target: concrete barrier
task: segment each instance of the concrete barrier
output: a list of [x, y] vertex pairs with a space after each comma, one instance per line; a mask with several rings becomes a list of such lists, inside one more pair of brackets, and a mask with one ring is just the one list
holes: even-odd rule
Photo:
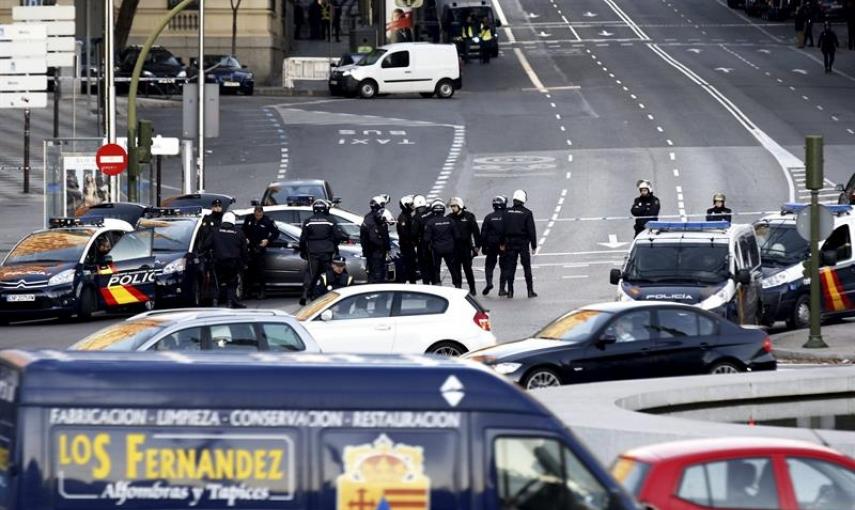
[[283, 88], [292, 89], [295, 87], [294, 80], [323, 81], [328, 80], [330, 71], [330, 64], [338, 62], [339, 58], [315, 57], [291, 57], [283, 60], [283, 67], [282, 71], [283, 83]]
[[[565, 386], [532, 391], [533, 395], [568, 425], [590, 448], [601, 461], [608, 465], [622, 452], [635, 447], [666, 441], [707, 437], [759, 436], [799, 439], [828, 445], [850, 456], [855, 456], [855, 432], [745, 425], [698, 420], [705, 415], [702, 409], [685, 410], [694, 404], [751, 405], [753, 401], [788, 397], [806, 399], [855, 395], [855, 367], [840, 367], [756, 373], [639, 380]], [[663, 414], [669, 408], [674, 408], [680, 416], [640, 412], [647, 409], [654, 409]], [[829, 414], [839, 414], [829, 406], [823, 407]], [[797, 416], [798, 406], [792, 406], [790, 415]]]

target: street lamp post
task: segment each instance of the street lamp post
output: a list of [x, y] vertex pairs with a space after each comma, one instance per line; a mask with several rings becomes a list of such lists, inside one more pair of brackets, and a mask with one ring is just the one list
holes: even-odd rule
[[[105, 28], [104, 45], [105, 59], [104, 82], [105, 92], [104, 96], [105, 100], [104, 110], [105, 114], [105, 129], [108, 143], [116, 144], [116, 101], [114, 77], [115, 62], [114, 37], [114, 0], [106, 0], [104, 18]], [[119, 176], [111, 176], [110, 181], [111, 199], [114, 203], [120, 201]]]
[[199, 46], [198, 51], [198, 151], [198, 189], [201, 191], [205, 189], [205, 80], [204, 57], [204, 43], [205, 25], [204, 8], [205, 0], [199, 0], [199, 25], [198, 42]]

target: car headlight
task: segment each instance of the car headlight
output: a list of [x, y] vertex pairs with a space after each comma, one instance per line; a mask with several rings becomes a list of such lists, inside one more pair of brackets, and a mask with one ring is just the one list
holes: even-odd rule
[[790, 277], [785, 270], [780, 272], [766, 278], [762, 279], [762, 288], [765, 289], [774, 287], [788, 283]]
[[628, 302], [635, 301], [635, 299], [631, 296], [626, 293], [622, 286], [618, 286], [618, 296], [617, 301], [622, 302]]
[[175, 260], [166, 265], [163, 269], [163, 274], [170, 274], [184, 271], [186, 267], [186, 259], [183, 257]]
[[142, 72], [142, 76], [145, 77], [153, 77], [154, 75], [151, 71], [143, 70]]
[[715, 310], [725, 305], [730, 301], [731, 291], [730, 285], [725, 285], [724, 287], [708, 298], [700, 303], [699, 305], [702, 309], [709, 310]]
[[181, 70], [177, 75], [177, 78], [186, 78], [187, 76], [187, 74], [185, 70]]
[[342, 72], [342, 76], [351, 76], [351, 71], [349, 70]]
[[504, 375], [510, 374], [518, 370], [522, 365], [521, 363], [500, 363], [492, 366], [492, 368], [498, 373]]
[[208, 74], [206, 75], [207, 79], [216, 79], [216, 75], [214, 74]]
[[63, 271], [62, 271], [50, 278], [48, 282], [48, 286], [54, 286], [58, 285], [69, 284], [73, 282], [75, 274], [75, 269], [68, 269]]

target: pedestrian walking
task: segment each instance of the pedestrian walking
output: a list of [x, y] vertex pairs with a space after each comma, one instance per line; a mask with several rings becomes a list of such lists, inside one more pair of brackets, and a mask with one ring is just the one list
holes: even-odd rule
[[316, 299], [331, 291], [341, 288], [349, 286], [353, 284], [353, 277], [350, 276], [346, 268], [346, 261], [343, 256], [337, 255], [331, 260], [331, 267], [322, 273], [316, 286], [312, 298]]
[[794, 16], [794, 23], [796, 35], [796, 39], [795, 43], [798, 48], [804, 48], [805, 42], [805, 25], [807, 6], [802, 2], [797, 9]]
[[301, 0], [295, 0], [293, 13], [294, 19], [294, 38], [297, 40], [301, 39], [302, 35], [302, 28], [305, 21], [305, 14], [303, 6]]
[[640, 180], [637, 184], [637, 188], [640, 196], [636, 197], [631, 208], [631, 214], [636, 218], [634, 228], [634, 237], [644, 230], [648, 221], [657, 221], [660, 208], [660, 203], [658, 198], [653, 195], [653, 191], [651, 183], [646, 180]]
[[452, 284], [457, 288], [462, 288], [462, 281], [456, 255], [456, 250], [459, 233], [454, 220], [445, 216], [446, 208], [440, 199], [431, 204], [432, 215], [425, 221], [425, 240], [433, 254], [433, 272], [431, 282], [434, 286], [441, 283], [440, 275], [442, 262], [444, 261], [452, 279]]
[[814, 0], [806, 0], [805, 23], [805, 34], [804, 41], [806, 45], [812, 47], [814, 46], [813, 27], [814, 22], [816, 21], [820, 13], [819, 9]]
[[320, 39], [321, 29], [321, 0], [311, 0], [308, 9], [308, 17], [310, 32], [310, 39], [315, 40]]
[[238, 276], [243, 269], [248, 257], [248, 249], [247, 242], [242, 230], [235, 228], [236, 219], [234, 213], [228, 212], [223, 214], [221, 223], [213, 231], [211, 236], [204, 241], [206, 245], [203, 251], [212, 250], [213, 254], [214, 268], [218, 285], [218, 300], [219, 304], [226, 303], [232, 308], [246, 308], [238, 299], [237, 292]]
[[399, 202], [401, 212], [397, 219], [396, 226], [400, 248], [402, 269], [401, 274], [396, 275], [399, 282], [408, 282], [413, 284], [417, 282], [417, 233], [414, 228], [413, 213], [413, 203], [414, 199], [413, 195], [405, 195]]
[[348, 240], [348, 236], [334, 220], [329, 213], [329, 204], [324, 200], [315, 200], [312, 205], [313, 215], [304, 221], [299, 242], [301, 255], [308, 263], [304, 274], [303, 289], [300, 304], [305, 305], [308, 296], [314, 289], [321, 274], [328, 270], [334, 256], [338, 254], [338, 248], [339, 244]]
[[341, 26], [342, 16], [344, 9], [344, 2], [340, 0], [337, 2], [332, 4], [333, 11], [332, 18], [332, 29], [336, 42], [341, 42], [340, 40]]
[[481, 245], [481, 233], [475, 215], [466, 209], [463, 199], [459, 197], [452, 197], [449, 202], [450, 213], [448, 217], [454, 221], [457, 232], [457, 237], [455, 241], [455, 256], [458, 268], [458, 280], [463, 280], [460, 274], [461, 268], [466, 277], [470, 295], [476, 295], [474, 274], [472, 264], [474, 257], [478, 256]]
[[413, 205], [414, 209], [413, 214], [413, 232], [415, 233], [416, 241], [418, 266], [423, 284], [428, 285], [432, 284], [433, 278], [433, 254], [430, 246], [425, 239], [425, 223], [433, 215], [432, 211], [428, 208], [426, 200], [423, 195], [415, 195]]
[[726, 197], [724, 193], [718, 192], [713, 195], [713, 207], [706, 210], [706, 221], [725, 221], [730, 223], [732, 219], [732, 210], [725, 205]]
[[368, 276], [368, 283], [380, 283], [385, 281], [387, 259], [391, 248], [391, 242], [389, 234], [388, 224], [384, 216], [385, 211], [383, 197], [378, 196], [371, 199], [369, 206], [371, 211], [365, 215], [360, 230], [360, 240], [363, 256], [366, 261]]
[[485, 262], [485, 275], [486, 285], [482, 292], [485, 297], [493, 288], [493, 275], [498, 260], [500, 269], [499, 283], [500, 281], [499, 294], [500, 298], [506, 295], [504, 272], [504, 261], [506, 248], [505, 229], [504, 222], [508, 199], [504, 196], [500, 195], [493, 198], [492, 203], [493, 211], [484, 218], [481, 229], [481, 236], [483, 251], [486, 257]]
[[836, 50], [839, 46], [839, 42], [836, 34], [831, 27], [829, 22], [824, 22], [824, 29], [821, 33], [818, 40], [818, 45], [823, 55], [825, 67], [825, 72], [829, 73], [833, 72], [832, 67], [834, 62]]
[[266, 299], [265, 284], [263, 276], [265, 255], [268, 245], [279, 237], [279, 231], [271, 218], [265, 215], [262, 205], [255, 205], [253, 214], [246, 217], [243, 224], [242, 230], [248, 242], [249, 252], [246, 285], [247, 295], [255, 295], [259, 299]]
[[515, 191], [512, 196], [513, 206], [506, 211], [504, 222], [507, 254], [505, 261], [504, 275], [508, 298], [514, 298], [514, 281], [518, 258], [522, 263], [529, 298], [537, 297], [533, 287], [533, 278], [531, 266], [531, 253], [537, 249], [537, 238], [533, 213], [523, 205], [527, 202], [527, 195], [525, 191], [520, 189]]

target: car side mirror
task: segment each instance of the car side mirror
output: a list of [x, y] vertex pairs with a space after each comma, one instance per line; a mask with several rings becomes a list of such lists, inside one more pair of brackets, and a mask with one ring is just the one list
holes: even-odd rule
[[337, 197], [332, 200], [332, 204], [336, 205], [340, 205], [342, 201], [341, 198], [340, 198]]
[[608, 345], [617, 343], [617, 339], [615, 335], [610, 333], [604, 333], [596, 342], [597, 347], [601, 349]]
[[618, 285], [623, 275], [621, 270], [619, 269], [613, 268], [610, 272], [610, 283], [613, 285]]
[[838, 254], [836, 250], [825, 250], [821, 252], [821, 266], [835, 266], [838, 261]]
[[736, 272], [735, 278], [736, 282], [743, 285], [747, 285], [751, 283], [752, 278], [751, 277], [751, 272], [747, 269], [741, 269]]
[[845, 190], [843, 184], [837, 184], [835, 187], [835, 191], [840, 192], [844, 192]]
[[328, 310], [323, 311], [320, 316], [321, 321], [326, 322], [331, 321], [333, 318], [333, 314], [332, 310], [326, 309]]

